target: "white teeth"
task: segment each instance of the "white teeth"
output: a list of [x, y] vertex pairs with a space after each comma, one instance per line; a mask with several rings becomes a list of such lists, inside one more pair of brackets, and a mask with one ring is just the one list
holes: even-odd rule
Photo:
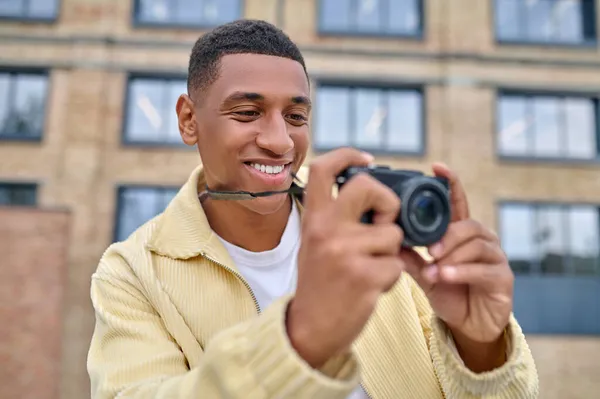
[[284, 165], [279, 165], [275, 166], [269, 165], [263, 165], [256, 163], [252, 163], [251, 166], [257, 170], [267, 174], [276, 174], [281, 173], [284, 169]]

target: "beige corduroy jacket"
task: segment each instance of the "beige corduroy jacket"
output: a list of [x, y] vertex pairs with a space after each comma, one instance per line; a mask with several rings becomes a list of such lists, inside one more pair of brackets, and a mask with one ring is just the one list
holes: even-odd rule
[[287, 339], [284, 320], [289, 297], [282, 298], [264, 311], [260, 310], [252, 292], [219, 240], [211, 230], [198, 199], [198, 188], [203, 186], [202, 170], [198, 167], [164, 212], [141, 227], [125, 241], [111, 245], [102, 257], [91, 282], [91, 297], [97, 318], [87, 363], [93, 399], [120, 398], [249, 399], [272, 398], [345, 399], [360, 383], [373, 399], [502, 398], [536, 398], [538, 393], [537, 371], [526, 341], [517, 322], [512, 317], [506, 334], [510, 350], [507, 363], [502, 367], [489, 373], [475, 374], [465, 368], [453, 347], [443, 323], [435, 317], [423, 292], [409, 276], [404, 274], [395, 287], [380, 299], [373, 315], [349, 355], [332, 359], [320, 370], [311, 369], [295, 352]]

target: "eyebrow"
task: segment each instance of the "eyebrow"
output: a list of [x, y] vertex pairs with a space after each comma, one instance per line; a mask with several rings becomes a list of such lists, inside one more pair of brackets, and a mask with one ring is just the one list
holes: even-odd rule
[[[265, 101], [265, 97], [261, 94], [254, 92], [243, 92], [237, 91], [228, 96], [223, 102], [224, 105], [231, 102], [247, 100], [256, 102], [261, 101]], [[295, 96], [290, 99], [294, 104], [298, 104], [305, 105], [311, 108], [311, 101], [308, 97], [304, 96]]]

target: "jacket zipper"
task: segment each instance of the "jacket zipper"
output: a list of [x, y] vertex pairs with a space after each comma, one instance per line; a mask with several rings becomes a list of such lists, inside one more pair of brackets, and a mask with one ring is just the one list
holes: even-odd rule
[[[216, 260], [210, 257], [203, 252], [200, 254], [207, 259], [220, 266], [230, 272], [240, 280], [247, 289], [251, 296], [254, 302], [257, 313], [260, 314], [261, 312], [259, 304], [257, 299], [253, 291], [250, 286], [247, 282], [243, 277], [243, 276], [231, 268]], [[365, 393], [369, 399], [373, 399], [371, 395], [362, 383], [360, 385]]]
[[243, 276], [228, 266], [227, 266], [222, 263], [215, 260], [207, 255], [203, 252], [200, 252], [202, 256], [225, 269], [230, 272], [235, 276], [244, 284], [251, 296], [254, 302], [257, 313], [260, 314], [261, 312], [260, 306], [256, 297], [253, 291], [250, 286], [247, 282], [243, 277]]

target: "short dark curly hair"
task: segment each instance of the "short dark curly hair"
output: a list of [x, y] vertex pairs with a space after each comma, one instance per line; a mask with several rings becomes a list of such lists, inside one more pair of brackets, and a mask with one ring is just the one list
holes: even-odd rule
[[299, 62], [307, 74], [304, 59], [298, 47], [281, 29], [265, 21], [248, 19], [242, 19], [221, 25], [208, 32], [199, 38], [193, 47], [189, 62], [187, 84], [189, 94], [198, 89], [204, 90], [218, 78], [220, 58], [226, 55], [247, 53], [277, 56], [287, 58]]

